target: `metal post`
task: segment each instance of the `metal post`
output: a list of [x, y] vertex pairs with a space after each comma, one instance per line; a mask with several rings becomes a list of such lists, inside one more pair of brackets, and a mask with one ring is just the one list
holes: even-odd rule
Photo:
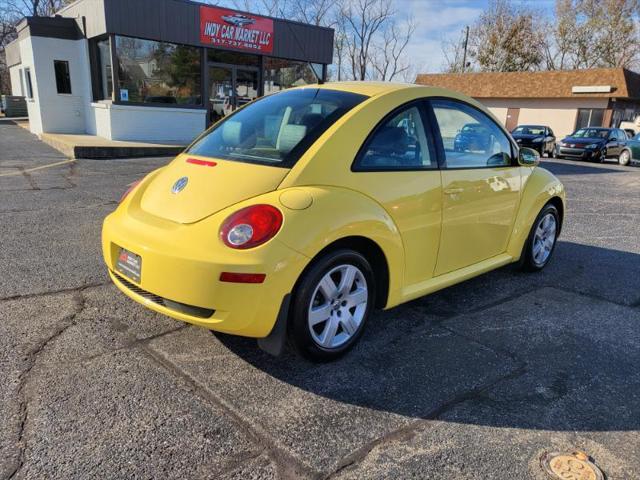
[[467, 52], [469, 33], [469, 26], [466, 26], [465, 31], [465, 35], [463, 55], [462, 72], [465, 72], [467, 63], [466, 58], [467, 60]]

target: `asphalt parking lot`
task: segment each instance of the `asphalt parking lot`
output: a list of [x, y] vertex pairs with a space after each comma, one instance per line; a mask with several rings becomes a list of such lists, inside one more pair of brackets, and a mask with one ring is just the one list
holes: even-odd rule
[[567, 186], [569, 211], [552, 264], [541, 274], [522, 274], [508, 267], [374, 316], [361, 343], [342, 361], [324, 365], [311, 364], [289, 354], [273, 359], [256, 348], [255, 341], [219, 335], [156, 315], [129, 300], [109, 284], [100, 256], [99, 237], [102, 218], [114, 208], [126, 185], [169, 159], [95, 161], [83, 160], [40, 168], [66, 159], [17, 126], [0, 123], [0, 434], [0, 478], [198, 478], [227, 479], [315, 478], [544, 479], [538, 460], [546, 451], [585, 450], [611, 479], [640, 479], [640, 168], [546, 160], [543, 165], [556, 173]]

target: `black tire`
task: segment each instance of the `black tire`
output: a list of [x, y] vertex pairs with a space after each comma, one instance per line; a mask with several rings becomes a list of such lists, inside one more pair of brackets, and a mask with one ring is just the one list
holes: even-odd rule
[[[523, 249], [520, 264], [521, 269], [525, 271], [532, 272], [540, 271], [546, 267], [550, 261], [554, 252], [561, 226], [561, 219], [558, 211], [556, 207], [550, 203], [545, 205], [536, 218], [531, 228], [530, 232]], [[552, 214], [555, 219], [556, 224], [555, 235], [551, 249], [547, 257], [543, 263], [539, 263], [534, 260], [534, 239], [536, 231], [542, 219], [549, 214]]]
[[[357, 343], [363, 332], [367, 321], [375, 305], [376, 286], [374, 272], [368, 260], [358, 252], [346, 249], [340, 249], [327, 254], [315, 261], [309, 269], [303, 273], [296, 286], [294, 291], [288, 324], [288, 333], [290, 344], [298, 354], [310, 360], [318, 362], [326, 362], [336, 360], [347, 352]], [[351, 265], [356, 267], [364, 277], [368, 294], [367, 302], [363, 317], [357, 329], [346, 342], [336, 347], [328, 348], [319, 345], [313, 338], [309, 324], [309, 308], [321, 280], [332, 270], [343, 265]]]

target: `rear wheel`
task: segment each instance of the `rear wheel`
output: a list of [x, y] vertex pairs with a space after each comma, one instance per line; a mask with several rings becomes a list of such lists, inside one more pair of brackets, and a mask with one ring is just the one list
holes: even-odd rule
[[302, 356], [315, 361], [330, 361], [338, 358], [352, 348], [362, 334], [366, 322], [375, 304], [375, 287], [374, 274], [370, 264], [366, 258], [357, 252], [350, 250], [340, 250], [330, 253], [318, 260], [313, 267], [304, 273], [295, 291], [289, 325], [289, 338], [294, 347]]
[[547, 204], [541, 211], [537, 217], [532, 227], [523, 252], [522, 268], [527, 271], [538, 271], [543, 269], [549, 262], [554, 251], [559, 230], [560, 224], [560, 217], [557, 208], [551, 204]]
[[630, 162], [631, 156], [629, 151], [627, 150], [623, 150], [620, 155], [618, 161], [619, 164], [625, 166], [629, 164]]

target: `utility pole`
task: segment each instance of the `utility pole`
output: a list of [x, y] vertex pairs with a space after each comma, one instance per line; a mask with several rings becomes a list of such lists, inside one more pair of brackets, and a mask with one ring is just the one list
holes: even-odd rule
[[465, 29], [465, 38], [463, 46], [463, 55], [462, 72], [464, 73], [466, 69], [467, 63], [466, 58], [467, 60], [467, 51], [469, 35], [469, 26], [467, 25]]

